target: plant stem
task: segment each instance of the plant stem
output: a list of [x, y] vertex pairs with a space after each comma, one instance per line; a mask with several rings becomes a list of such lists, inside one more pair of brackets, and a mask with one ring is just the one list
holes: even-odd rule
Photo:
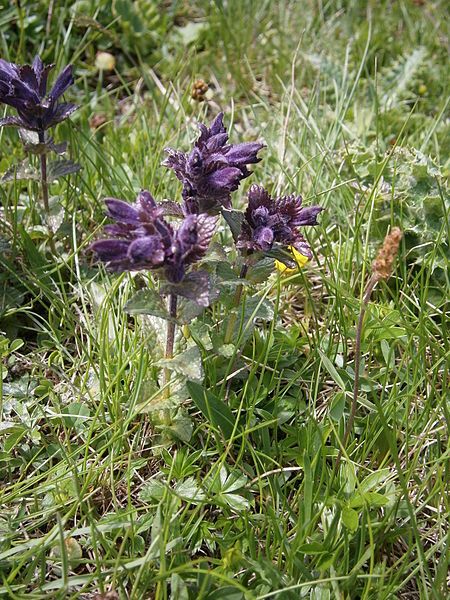
[[357, 407], [357, 402], [359, 390], [360, 369], [361, 357], [361, 339], [362, 335], [364, 318], [369, 301], [374, 288], [380, 278], [375, 272], [371, 277], [366, 287], [364, 292], [357, 326], [355, 342], [354, 380], [352, 401], [350, 413], [342, 441], [342, 444], [337, 457], [333, 473], [337, 473], [341, 459], [354, 423]]
[[[230, 316], [224, 338], [224, 343], [229, 344], [232, 339], [237, 316], [236, 312], [232, 312]], [[240, 302], [244, 286], [241, 283], [236, 289], [233, 301], [232, 308], [237, 308]], [[245, 279], [246, 275], [248, 271], [248, 264], [245, 262], [241, 269], [240, 276], [239, 274], [240, 279]]]
[[41, 184], [44, 207], [48, 217], [50, 212], [48, 191], [47, 170], [47, 158], [45, 153], [40, 154], [41, 178]]
[[[50, 221], [49, 191], [48, 190], [47, 165], [47, 157], [45, 151], [40, 154], [41, 187], [44, 207], [46, 215], [47, 226], [49, 238], [50, 246], [52, 253], [55, 254], [56, 250], [53, 237], [53, 230]], [[41, 131], [43, 132], [39, 132], [39, 142], [44, 144], [45, 140], [45, 132]]]
[[[168, 321], [167, 325], [166, 344], [164, 358], [169, 359], [173, 358], [174, 350], [175, 333], [176, 323], [173, 321]], [[174, 294], [170, 294], [168, 303], [169, 305], [169, 315], [175, 320], [177, 315], [177, 296]], [[163, 377], [163, 384], [165, 388], [164, 394], [166, 398], [170, 398], [170, 374], [171, 372], [169, 368], [165, 367]]]
[[[174, 321], [168, 321], [168, 324], [166, 341], [165, 358], [173, 358], [173, 354], [175, 335], [175, 325], [176, 325]], [[174, 294], [170, 294], [169, 299], [169, 313], [171, 318], [176, 319], [177, 313], [177, 296]]]
[[[47, 171], [47, 157], [45, 151], [40, 154], [41, 183], [41, 186], [44, 206], [48, 219], [50, 211], [49, 204], [48, 186]], [[43, 144], [45, 143], [45, 134], [43, 131], [39, 133], [39, 142]]]

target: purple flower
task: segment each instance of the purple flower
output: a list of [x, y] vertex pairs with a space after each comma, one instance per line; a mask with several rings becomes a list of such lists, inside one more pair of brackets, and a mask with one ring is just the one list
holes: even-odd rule
[[231, 193], [237, 189], [241, 180], [251, 175], [247, 165], [259, 162], [257, 154], [264, 145], [258, 142], [235, 144], [227, 144], [228, 135], [223, 124], [223, 113], [219, 113], [209, 128], [202, 124], [199, 125], [201, 133], [192, 151], [188, 154], [169, 148], [165, 150], [169, 154], [163, 164], [174, 170], [176, 175], [183, 185], [184, 210], [186, 214], [203, 212], [216, 211], [222, 207], [231, 208]]
[[73, 82], [72, 65], [66, 66], [56, 79], [51, 91], [47, 94], [47, 81], [49, 72], [54, 65], [44, 65], [39, 56], [36, 56], [32, 65], [17, 65], [0, 59], [0, 102], [11, 106], [16, 109], [18, 116], [11, 116], [0, 119], [0, 126], [14, 126], [41, 133], [69, 117], [77, 108], [76, 104], [58, 102], [58, 100]]
[[197, 215], [187, 215], [176, 231], [163, 217], [164, 208], [157, 204], [149, 192], [142, 190], [134, 205], [112, 198], [105, 199], [109, 216], [117, 222], [106, 226], [104, 232], [112, 237], [94, 242], [91, 247], [101, 261], [106, 262], [111, 270], [120, 272], [127, 271], [163, 269], [167, 280], [172, 283], [179, 283], [184, 279], [188, 266], [200, 260], [205, 254], [216, 227], [216, 219], [203, 214]]
[[276, 242], [284, 247], [292, 246], [305, 256], [311, 259], [312, 255], [309, 245], [297, 229], [302, 226], [317, 225], [317, 216], [323, 208], [318, 206], [302, 208], [302, 197], [293, 195], [282, 197], [274, 200], [265, 189], [256, 185], [252, 185], [248, 193], [248, 203], [237, 244], [238, 248], [249, 251], [269, 251]]

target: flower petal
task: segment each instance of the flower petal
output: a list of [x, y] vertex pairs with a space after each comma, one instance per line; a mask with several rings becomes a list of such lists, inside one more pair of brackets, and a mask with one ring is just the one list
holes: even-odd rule
[[47, 89], [47, 81], [49, 72], [54, 68], [54, 64], [44, 65], [40, 57], [36, 55], [33, 61], [32, 66], [34, 72], [37, 80], [38, 86], [38, 91], [41, 98], [45, 97]]
[[[302, 255], [308, 259], [311, 259], [313, 255], [310, 247], [306, 240], [302, 239], [302, 240], [297, 241], [293, 244], [293, 248], [299, 252]], [[295, 252], [294, 255], [295, 257]]]
[[129, 245], [128, 252], [128, 256], [133, 263], [140, 264], [144, 266], [157, 266], [163, 263], [165, 255], [161, 240], [158, 236], [148, 236], [144, 237], [141, 237], [135, 240]]
[[256, 155], [264, 146], [264, 144], [257, 142], [251, 142], [249, 143], [243, 143], [232, 145], [226, 155], [227, 160], [230, 165], [236, 165], [240, 164], [244, 165], [258, 163], [261, 159]]
[[213, 136], [219, 134], [226, 133], [226, 130], [223, 124], [223, 116], [224, 116], [223, 112], [220, 112], [213, 121], [211, 125], [209, 130], [210, 134], [210, 136]]
[[186, 164], [187, 156], [182, 152], [178, 151], [171, 148], [165, 148], [165, 151], [168, 155], [162, 164], [167, 167], [173, 169], [177, 177], [182, 181], [183, 181], [186, 168]]
[[257, 153], [264, 145], [258, 142], [253, 142], [234, 145], [227, 144], [228, 136], [226, 129], [223, 124], [223, 113], [219, 113], [209, 128], [203, 124], [199, 124], [200, 135], [194, 146], [193, 150], [187, 155], [172, 149], [165, 149], [170, 156], [162, 163], [174, 170], [177, 177], [183, 184], [183, 199], [188, 203], [186, 212], [206, 212], [216, 215], [221, 208], [231, 208], [231, 201], [230, 194], [237, 189], [242, 179], [252, 175], [245, 165], [258, 162]]
[[20, 80], [24, 83], [35, 92], [39, 95], [39, 89], [38, 80], [35, 72], [31, 65], [22, 65], [19, 69], [19, 74]]
[[258, 248], [264, 251], [270, 250], [273, 244], [274, 240], [274, 233], [270, 227], [258, 227], [254, 232], [253, 238], [256, 243]]
[[20, 118], [21, 117], [13, 116], [9, 116], [0, 119], [0, 127], [6, 126], [23, 127], [24, 127], [24, 124]]
[[106, 262], [122, 260], [127, 258], [127, 253], [130, 242], [122, 240], [104, 239], [103, 240], [99, 240], [90, 245], [90, 249], [97, 254], [100, 260]]
[[106, 198], [105, 201], [108, 209], [108, 213], [110, 217], [121, 223], [129, 224], [134, 225], [140, 225], [141, 223], [139, 212], [135, 207], [121, 200], [113, 198]]
[[253, 184], [250, 188], [248, 192], [248, 206], [247, 210], [252, 211], [261, 206], [268, 208], [272, 206], [273, 202], [270, 197], [269, 193], [262, 187], [255, 184]]
[[71, 103], [61, 103], [56, 106], [53, 113], [46, 123], [46, 128], [52, 127], [68, 118], [73, 112], [79, 108], [79, 106], [75, 104]]
[[228, 139], [228, 133], [220, 133], [213, 136], [206, 142], [205, 147], [208, 151], [213, 152], [217, 151], [224, 146]]
[[[26, 83], [18, 78], [14, 78], [16, 79], [11, 80], [11, 90], [10, 95], [14, 98], [10, 98], [20, 103], [22, 102], [31, 105], [37, 105], [40, 103], [41, 99], [37, 91], [31, 87]], [[14, 106], [11, 100], [10, 104]]]
[[66, 91], [68, 87], [74, 83], [73, 72], [72, 65], [67, 65], [59, 75], [56, 80], [52, 89], [49, 94], [50, 100], [54, 102]]
[[153, 220], [156, 216], [162, 213], [162, 210], [154, 210], [158, 208], [157, 204], [152, 195], [148, 191], [143, 189], [139, 192], [136, 203], [140, 208], [145, 217], [148, 215], [148, 219], [147, 218], [142, 219], [143, 215], [141, 213], [141, 220]]
[[206, 180], [206, 183], [208, 187], [214, 190], [229, 192], [236, 190], [238, 186], [241, 176], [241, 170], [234, 167], [226, 167], [215, 171], [209, 175]]
[[309, 226], [317, 225], [317, 217], [319, 213], [323, 210], [323, 207], [317, 206], [312, 206], [310, 207], [302, 208], [298, 216], [295, 221], [295, 226], [304, 226], [311, 225]]
[[3, 59], [0, 59], [0, 79], [10, 80], [13, 78], [18, 76], [18, 66], [13, 63], [8, 62]]
[[207, 250], [212, 237], [215, 231], [217, 220], [215, 217], [211, 217], [205, 214], [195, 215], [192, 214], [187, 216], [179, 228], [176, 233], [176, 237], [184, 262], [188, 264], [195, 262], [204, 256]]

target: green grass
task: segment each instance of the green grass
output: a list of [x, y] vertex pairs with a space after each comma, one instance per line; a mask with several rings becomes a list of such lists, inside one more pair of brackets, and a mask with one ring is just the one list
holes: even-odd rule
[[[59, 126], [56, 141], [69, 140], [69, 154], [83, 169], [51, 186], [61, 205], [56, 260], [49, 254], [37, 183], [25, 180], [0, 184], [0, 332], [2, 415], [0, 426], [0, 594], [6, 598], [91, 598], [114, 589], [120, 599], [339, 599], [446, 598], [448, 593], [449, 520], [448, 275], [448, 99], [446, 7], [444, 1], [318, 2], [219, 1], [215, 2], [134, 2], [56, 2], [49, 18], [49, 3], [36, 1], [0, 7], [0, 56], [19, 62], [29, 61], [37, 51], [60, 67], [73, 60], [77, 84], [68, 94], [82, 106], [68, 125]], [[148, 187], [158, 199], [175, 197], [181, 190], [175, 177], [160, 165], [167, 145], [186, 149], [196, 136], [195, 122], [210, 119], [222, 108], [234, 142], [263, 139], [267, 146], [251, 180], [280, 193], [302, 192], [306, 202], [326, 207], [310, 238], [316, 257], [298, 274], [283, 279], [274, 274], [265, 284], [248, 292], [234, 351], [223, 347], [223, 333], [230, 307], [225, 297], [189, 326], [189, 338], [178, 337], [178, 350], [197, 345], [201, 355], [192, 364], [222, 417], [206, 418], [198, 385], [178, 389], [176, 430], [181, 438], [168, 443], [160, 437], [154, 417], [162, 325], [148, 317], [130, 317], [123, 309], [138, 288], [151, 283], [149, 275], [112, 275], [94, 264], [87, 248], [104, 223], [103, 197], [110, 195], [132, 201], [140, 187]], [[332, 476], [349, 412], [354, 373], [354, 340], [362, 293], [374, 255], [389, 226], [399, 226], [406, 232], [393, 277], [376, 288], [366, 316], [362, 343], [363, 367], [356, 423], [336, 477]], [[15, 130], [0, 130], [0, 169], [2, 174], [24, 157]], [[98, 48], [114, 52], [117, 70], [100, 81], [93, 62]], [[192, 82], [199, 77], [211, 83], [212, 97], [200, 104], [189, 99]], [[273, 318], [252, 321], [264, 297], [273, 304]], [[94, 113], [106, 121], [97, 131], [88, 126]], [[243, 204], [247, 182], [234, 201]], [[225, 227], [216, 240], [230, 240]], [[231, 425], [222, 421], [231, 410]]]

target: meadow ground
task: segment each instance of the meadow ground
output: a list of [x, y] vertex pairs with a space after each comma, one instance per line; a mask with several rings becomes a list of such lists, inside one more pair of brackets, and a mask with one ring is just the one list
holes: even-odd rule
[[[0, 427], [0, 595], [6, 598], [155, 599], [188, 600], [339, 599], [448, 598], [449, 525], [448, 270], [448, 14], [445, 0], [315, 1], [230, 0], [206, 2], [136, 0], [53, 2], [0, 2], [0, 57], [19, 63], [29, 62], [37, 52], [59, 69], [73, 62], [76, 81], [65, 95], [81, 107], [55, 131], [55, 141], [68, 140], [67, 158], [80, 164], [82, 169], [51, 183], [51, 207], [56, 253], [52, 255], [38, 184], [30, 174], [38, 159], [26, 156], [15, 128], [0, 129], [0, 355], [1, 422]], [[132, 201], [140, 188], [150, 189], [156, 198], [179, 198], [181, 187], [174, 175], [161, 165], [167, 145], [187, 150], [197, 134], [196, 122], [210, 122], [223, 109], [232, 142], [265, 140], [261, 161], [234, 199], [236, 207], [243, 206], [250, 182], [262, 183], [277, 194], [302, 193], [305, 204], [323, 205], [319, 226], [306, 232], [315, 257], [295, 274], [280, 276], [275, 270], [263, 284], [246, 286], [232, 344], [223, 335], [230, 308], [226, 293], [177, 337], [177, 351], [190, 359], [178, 362], [179, 381], [193, 380], [189, 387], [181, 385], [172, 399], [170, 432], [157, 421], [163, 402], [157, 393], [164, 328], [154, 317], [127, 314], [123, 309], [139, 288], [156, 285], [149, 273], [114, 275], [95, 263], [88, 248], [105, 223], [103, 197], [112, 196]], [[354, 377], [356, 324], [373, 257], [390, 226], [405, 232], [392, 278], [377, 285], [366, 314], [361, 346], [361, 376], [355, 424], [345, 447], [341, 445], [349, 415]], [[99, 71], [95, 57], [100, 49], [115, 55], [115, 69]], [[230, 234], [223, 224], [215, 241], [229, 244]], [[343, 453], [337, 473], [333, 472], [340, 449]]]

